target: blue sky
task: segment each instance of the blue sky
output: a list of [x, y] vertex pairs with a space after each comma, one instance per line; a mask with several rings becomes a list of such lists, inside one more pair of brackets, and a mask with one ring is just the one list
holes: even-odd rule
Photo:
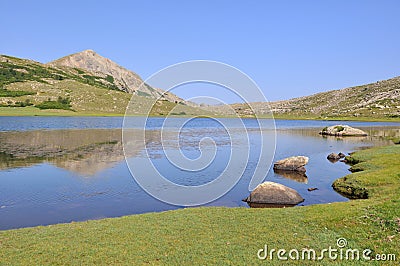
[[[400, 75], [400, 1], [337, 1], [153, 1], [34, 1], [2, 0], [0, 4], [0, 20], [1, 30], [0, 53], [46, 62], [86, 49], [92, 49], [146, 78], [166, 66], [188, 60], [201, 59], [220, 61], [238, 68], [250, 76], [260, 87], [269, 100], [285, 99], [372, 82]], [[203, 94], [219, 97], [228, 102], [236, 101], [235, 97], [211, 85], [203, 87], [199, 86], [176, 91], [180, 96], [187, 97]]]

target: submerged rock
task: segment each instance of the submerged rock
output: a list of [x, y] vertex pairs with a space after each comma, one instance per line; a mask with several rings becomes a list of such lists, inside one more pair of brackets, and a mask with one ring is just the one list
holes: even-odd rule
[[341, 159], [341, 158], [338, 154], [334, 153], [330, 153], [327, 157], [328, 160], [331, 161], [335, 162]]
[[271, 182], [264, 182], [256, 187], [247, 198], [242, 201], [249, 203], [248, 204], [252, 207], [277, 207], [294, 206], [304, 201], [304, 200], [297, 191], [293, 189], [277, 183]]
[[340, 152], [341, 153], [335, 154], [337, 153], [330, 153], [327, 157], [328, 160], [332, 162], [336, 162], [340, 160], [341, 159], [346, 157], [346, 155]]
[[319, 132], [319, 134], [323, 135], [338, 136], [367, 136], [368, 134], [362, 130], [360, 129], [354, 128], [347, 125], [336, 125], [334, 126], [326, 127]]
[[309, 158], [305, 156], [295, 156], [287, 158], [278, 161], [274, 163], [274, 165], [273, 169], [276, 170], [285, 171], [289, 171], [306, 172], [306, 169], [303, 167], [308, 163], [309, 159]]

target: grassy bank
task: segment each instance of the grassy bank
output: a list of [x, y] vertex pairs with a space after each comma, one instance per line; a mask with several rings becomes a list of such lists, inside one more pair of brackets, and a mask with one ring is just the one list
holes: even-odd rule
[[[124, 116], [124, 113], [112, 112], [95, 112], [75, 111], [55, 109], [39, 110], [41, 109], [31, 106], [26, 107], [0, 107], [0, 116]], [[400, 118], [386, 117], [372, 118], [374, 117], [331, 117], [327, 118], [304, 116], [300, 116], [284, 115], [278, 114], [280, 115], [274, 115], [274, 119], [287, 120], [313, 120], [336, 121], [346, 121], [379, 122], [400, 122]], [[212, 115], [210, 116], [217, 117], [225, 117], [229, 118], [234, 116]], [[191, 115], [171, 115], [178, 117], [187, 117]], [[153, 115], [152, 116], [162, 117], [162, 115]], [[140, 113], [134, 115], [140, 116]], [[264, 118], [261, 115], [260, 118]]]
[[[319, 251], [330, 246], [337, 249], [336, 240], [341, 237], [348, 240], [347, 248], [371, 249], [373, 256], [382, 253], [396, 253], [397, 262], [385, 262], [385, 265], [398, 265], [400, 240], [400, 145], [359, 151], [352, 155], [360, 172], [349, 174], [346, 179], [368, 190], [369, 199], [338, 203], [281, 209], [222, 208], [218, 207], [194, 208], [100, 220], [5, 231], [0, 231], [0, 264], [52, 265], [71, 264], [120, 264], [139, 265], [143, 264], [200, 265], [214, 264], [223, 265], [240, 265], [271, 264], [281, 265], [282, 261], [277, 260], [276, 253], [273, 261], [259, 261], [256, 252], [267, 244], [270, 249], [293, 249], [312, 248]], [[350, 263], [338, 260], [337, 265], [349, 264], [360, 265], [356, 260]], [[315, 264], [307, 261], [298, 261], [298, 265]], [[288, 265], [296, 264], [294, 261], [287, 261]], [[334, 263], [326, 259], [323, 264]], [[375, 261], [372, 265], [382, 265]]]
[[49, 109], [41, 110], [38, 108], [31, 106], [27, 107], [0, 107], [0, 116], [124, 116], [124, 114], [113, 113], [103, 112], [75, 112], [70, 110], [54, 109]]

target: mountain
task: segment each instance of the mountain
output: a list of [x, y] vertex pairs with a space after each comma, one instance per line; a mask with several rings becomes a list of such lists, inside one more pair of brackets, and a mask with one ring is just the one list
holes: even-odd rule
[[143, 81], [140, 76], [133, 72], [102, 56], [91, 50], [86, 50], [81, 52], [69, 55], [48, 63], [50, 66], [74, 68], [86, 70], [96, 75], [104, 78], [115, 85], [120, 90], [141, 96], [146, 96], [156, 98], [161, 97], [171, 101], [183, 101], [182, 99], [171, 93], [165, 93], [163, 90], [154, 88], [146, 84], [142, 85]]
[[[400, 77], [396, 77], [390, 79], [353, 87], [319, 93], [309, 96], [301, 97], [288, 100], [273, 102], [269, 104], [273, 112], [276, 117], [319, 118], [325, 119], [334, 118], [400, 118]], [[257, 103], [250, 103], [256, 113], [262, 116], [268, 113], [268, 106], [264, 103], [261, 102]], [[246, 115], [252, 114], [250, 108], [244, 104], [233, 104], [232, 106], [239, 114]]]
[[[143, 80], [136, 74], [119, 66], [110, 60], [100, 56], [92, 51], [85, 51], [45, 64], [27, 59], [23, 59], [5, 55], [0, 55], [0, 115], [107, 115], [124, 114], [127, 106], [131, 99], [133, 114], [142, 115], [147, 115], [146, 110], [153, 106], [151, 115], [165, 115], [172, 111], [175, 115], [196, 114], [212, 114], [188, 103], [173, 94], [168, 94], [158, 100], [153, 107], [154, 101], [165, 92], [160, 89], [155, 89], [148, 85], [138, 87]], [[121, 85], [122, 80], [125, 85]]]

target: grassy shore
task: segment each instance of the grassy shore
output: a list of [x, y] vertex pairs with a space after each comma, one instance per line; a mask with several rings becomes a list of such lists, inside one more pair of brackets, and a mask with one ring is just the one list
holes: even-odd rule
[[[281, 266], [282, 262], [277, 260], [276, 253], [273, 261], [260, 261], [257, 257], [257, 251], [267, 244], [270, 249], [293, 249], [312, 248], [319, 251], [330, 246], [337, 249], [336, 240], [343, 237], [349, 242], [345, 248], [372, 249], [372, 256], [383, 253], [395, 254], [398, 262], [385, 262], [385, 265], [398, 265], [400, 240], [400, 145], [358, 151], [352, 155], [359, 172], [350, 174], [345, 178], [352, 181], [348, 185], [356, 184], [365, 188], [370, 198], [361, 200], [312, 206], [278, 209], [258, 209], [211, 207], [191, 208], [159, 213], [152, 213], [107, 219], [5, 231], [0, 231], [0, 265], [37, 265], [94, 264], [108, 265], [113, 264], [139, 265], [143, 264], [198, 265], [253, 265], [261, 263]], [[346, 262], [338, 260], [336, 262], [326, 259], [318, 264], [359, 265], [359, 261]], [[288, 265], [296, 264], [303, 265], [316, 263], [307, 261], [287, 261]], [[372, 265], [381, 265], [376, 260]]]
[[105, 113], [83, 112], [76, 112], [68, 110], [55, 109], [51, 109], [41, 110], [40, 109], [35, 107], [30, 106], [28, 107], [0, 107], [0, 116], [122, 116], [125, 114]]
[[[0, 107], [0, 116], [113, 116], [117, 117], [120, 116], [124, 116], [124, 113], [104, 112], [87, 112], [81, 111], [77, 112], [66, 110], [50, 109], [44, 110], [31, 106], [26, 107]], [[275, 119], [286, 120], [314, 120], [337, 121], [350, 121], [391, 122], [400, 122], [400, 117], [332, 117], [326, 118], [306, 116], [297, 116], [277, 114], [273, 116]], [[226, 117], [228, 118], [233, 116], [212, 115], [215, 117]], [[178, 117], [187, 117], [191, 115], [172, 115]], [[162, 116], [160, 115], [150, 115], [153, 116]], [[260, 118], [264, 118], [261, 115]], [[136, 114], [139, 116], [141, 114]]]

